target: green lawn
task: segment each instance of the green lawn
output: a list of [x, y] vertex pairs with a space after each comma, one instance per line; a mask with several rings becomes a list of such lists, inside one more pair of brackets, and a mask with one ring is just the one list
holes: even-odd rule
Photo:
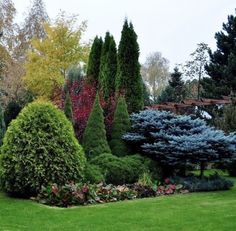
[[[25, 230], [38, 230], [42, 231], [53, 230], [61, 230], [65, 231], [70, 230], [83, 230], [87, 231], [92, 230], [110, 231], [117, 230], [128, 231], [126, 230], [143, 231], [147, 230], [174, 231], [232, 231], [236, 230], [236, 186], [232, 190], [227, 191], [204, 193], [195, 193], [183, 195], [145, 199], [130, 201], [83, 207], [76, 207], [67, 209], [59, 208], [53, 208], [38, 204], [33, 201], [8, 198], [4, 194], [0, 194], [0, 231]], [[236, 185], [236, 178], [234, 180]]]

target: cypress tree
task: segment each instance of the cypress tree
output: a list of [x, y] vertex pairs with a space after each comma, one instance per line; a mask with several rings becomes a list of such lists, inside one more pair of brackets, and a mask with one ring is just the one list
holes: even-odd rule
[[72, 108], [72, 104], [69, 92], [67, 92], [66, 95], [64, 106], [64, 112], [67, 118], [72, 122], [73, 122], [73, 115]]
[[93, 107], [93, 108], [90, 114], [87, 124], [83, 137], [83, 142], [82, 140], [83, 147], [88, 158], [90, 159], [101, 154], [106, 153], [111, 153], [111, 151], [107, 141], [104, 120], [103, 111], [101, 107], [99, 102], [99, 98], [98, 94], [97, 94]]
[[1, 105], [0, 106], [0, 145], [2, 145], [2, 141], [5, 133], [6, 128], [5, 125], [3, 111]]
[[121, 91], [125, 93], [125, 97], [129, 113], [133, 112], [137, 112], [143, 108], [143, 86], [140, 71], [140, 65], [138, 60], [139, 58], [139, 46], [137, 42], [137, 36], [133, 28], [133, 25], [126, 20], [125, 20], [121, 34], [121, 38], [118, 49], [118, 59], [117, 70], [116, 85], [116, 89], [118, 92]]
[[117, 53], [116, 44], [114, 39], [112, 35], [110, 35], [108, 31], [106, 34], [105, 41], [103, 46], [101, 60], [99, 76], [99, 81], [100, 91], [101, 89], [105, 98], [109, 98], [110, 96], [114, 95], [115, 91], [115, 81], [117, 69]]
[[102, 51], [103, 42], [101, 36], [99, 39], [98, 36], [96, 36], [93, 42], [89, 56], [88, 66], [87, 71], [87, 76], [89, 76], [90, 80], [94, 80], [98, 81], [99, 72], [100, 64], [101, 53]]
[[227, 23], [223, 23], [223, 31], [217, 32], [215, 35], [217, 45], [217, 49], [215, 52], [209, 51], [210, 61], [208, 65], [206, 65], [206, 70], [208, 74], [211, 78], [206, 78], [202, 80], [203, 87], [206, 93], [206, 96], [211, 97], [219, 97], [223, 95], [236, 94], [236, 41], [235, 43], [236, 37], [236, 16], [230, 15]]
[[126, 103], [124, 97], [120, 97], [118, 100], [117, 106], [114, 115], [114, 117], [112, 129], [112, 135], [110, 143], [110, 146], [113, 154], [119, 156], [123, 156], [128, 154], [129, 152], [129, 150], [126, 144], [122, 139], [122, 136], [131, 129], [131, 126], [128, 112]]

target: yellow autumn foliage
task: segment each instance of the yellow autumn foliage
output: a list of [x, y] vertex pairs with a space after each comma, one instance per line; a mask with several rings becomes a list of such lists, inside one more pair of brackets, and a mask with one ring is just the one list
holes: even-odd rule
[[46, 37], [44, 40], [38, 39], [33, 39], [31, 42], [32, 50], [28, 54], [25, 66], [26, 74], [23, 79], [28, 89], [38, 96], [44, 97], [51, 99], [54, 91], [60, 89], [65, 82], [66, 72], [70, 66], [75, 65], [81, 62], [87, 63], [90, 46], [88, 43], [82, 43], [81, 39], [86, 27], [86, 22], [83, 22], [77, 29], [75, 26], [76, 21], [75, 17], [68, 18], [62, 13], [57, 19], [54, 24], [44, 24], [46, 33]]

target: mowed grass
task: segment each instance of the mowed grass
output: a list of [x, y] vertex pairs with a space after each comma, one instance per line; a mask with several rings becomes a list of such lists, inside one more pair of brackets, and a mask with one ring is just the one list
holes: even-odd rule
[[[3, 231], [37, 230], [41, 231], [54, 230], [60, 230], [64, 231], [71, 230], [82, 230], [87, 231], [92, 230], [111, 231], [115, 230], [126, 231], [130, 230], [137, 231], [153, 230], [158, 231], [228, 231], [232, 231], [236, 230], [236, 186], [232, 190], [206, 193], [195, 193], [154, 198], [142, 199], [93, 206], [66, 208], [68, 209], [44, 206], [29, 200], [16, 199], [10, 198], [0, 192], [0, 230]], [[235, 183], [236, 185], [236, 179], [233, 179]]]

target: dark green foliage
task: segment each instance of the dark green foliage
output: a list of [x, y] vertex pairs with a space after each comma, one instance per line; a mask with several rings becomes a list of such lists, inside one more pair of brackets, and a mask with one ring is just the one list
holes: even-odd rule
[[136, 148], [136, 151], [139, 151], [158, 161], [163, 167], [163, 169], [177, 170], [181, 170], [182, 174], [184, 175], [187, 166], [196, 165], [196, 164], [200, 165], [201, 172], [201, 176], [203, 176], [203, 171], [208, 163], [219, 163], [224, 162], [224, 163], [232, 161], [236, 156], [236, 135], [234, 134], [225, 135], [222, 131], [215, 129], [207, 125], [205, 121], [198, 119], [194, 119], [189, 116], [179, 116], [169, 112], [151, 110], [147, 110], [131, 115], [132, 127], [132, 132], [126, 134], [123, 138], [132, 145], [132, 148]]
[[[211, 79], [209, 80], [205, 78], [202, 82], [205, 92], [205, 94], [210, 96], [219, 97], [222, 95], [230, 95], [231, 93], [236, 94], [236, 41], [235, 43], [236, 35], [236, 16], [230, 15], [228, 19], [227, 23], [223, 23], [223, 31], [218, 32], [214, 35], [217, 43], [217, 50], [214, 52], [210, 51], [209, 53], [210, 57], [210, 61], [208, 65], [206, 65], [206, 70]], [[210, 80], [211, 84], [208, 84]]]
[[182, 79], [182, 72], [181, 74], [176, 66], [173, 73], [171, 73], [171, 79], [169, 80], [169, 84], [166, 88], [161, 94], [158, 99], [159, 104], [160, 103], [167, 102], [179, 102], [184, 99], [186, 94], [186, 90], [184, 85], [184, 81]]
[[101, 107], [99, 102], [99, 98], [98, 94], [97, 94], [93, 107], [93, 108], [90, 114], [87, 124], [83, 137], [83, 142], [82, 140], [83, 147], [88, 158], [90, 159], [103, 153], [110, 153], [111, 151], [107, 141], [105, 128], [104, 121], [103, 111]]
[[127, 109], [127, 106], [124, 97], [119, 97], [116, 109], [114, 114], [114, 118], [112, 128], [112, 132], [110, 144], [111, 149], [113, 154], [117, 156], [123, 156], [128, 154], [129, 152], [129, 150], [126, 144], [122, 139], [122, 137], [125, 133], [129, 131], [131, 127], [129, 116]]
[[223, 130], [227, 133], [231, 132], [235, 132], [236, 130], [236, 105], [232, 104], [233, 105], [225, 106], [225, 107], [223, 111], [223, 115], [221, 117], [217, 117], [215, 120], [215, 125], [219, 128]]
[[145, 172], [149, 172], [149, 170], [150, 162], [146, 161], [145, 162], [145, 158], [143, 158], [138, 155], [134, 155], [123, 157], [118, 157], [111, 154], [106, 153], [92, 159], [90, 163], [96, 165], [100, 168], [102, 173], [104, 174], [106, 183], [111, 183], [116, 185], [120, 184], [131, 183], [137, 182], [140, 176], [141, 175]]
[[72, 104], [69, 92], [68, 93], [67, 91], [65, 100], [64, 105], [64, 112], [68, 120], [71, 120], [69, 121], [73, 122], [73, 115], [72, 108]]
[[105, 153], [91, 160], [91, 164], [97, 165], [101, 170], [101, 171], [105, 178], [105, 182], [117, 185], [121, 184], [130, 183], [129, 181], [130, 177], [130, 172], [129, 165], [121, 158], [120, 158], [108, 153]]
[[125, 97], [128, 108], [129, 113], [133, 112], [137, 112], [143, 108], [143, 85], [141, 76], [140, 71], [140, 65], [138, 60], [139, 58], [139, 46], [137, 42], [137, 36], [134, 30], [132, 23], [128, 24], [128, 20], [125, 20], [121, 34], [121, 38], [118, 49], [118, 62], [117, 69], [116, 86], [116, 90], [125, 93]]
[[101, 36], [99, 39], [98, 36], [96, 36], [93, 42], [90, 53], [89, 58], [87, 72], [87, 76], [93, 80], [98, 81], [99, 72], [100, 64], [101, 53], [102, 51], [103, 42]]
[[143, 96], [144, 106], [150, 106], [151, 104], [150, 93], [147, 86], [146, 85], [144, 81], [143, 82]]
[[85, 167], [84, 176], [84, 182], [88, 182], [92, 184], [96, 184], [104, 181], [105, 180], [103, 174], [101, 172], [100, 168], [98, 166], [91, 164], [87, 163]]
[[101, 59], [99, 75], [99, 86], [102, 91], [105, 98], [106, 99], [114, 95], [115, 91], [115, 81], [117, 69], [117, 53], [116, 44], [114, 38], [107, 32], [105, 37], [105, 41], [102, 48], [102, 52]]
[[51, 182], [59, 184], [64, 184], [70, 181], [81, 181], [85, 163], [85, 159], [83, 150], [76, 140], [72, 126], [63, 113], [50, 103], [40, 102], [33, 102], [24, 108], [15, 120], [9, 126], [4, 138], [1, 150], [2, 158], [2, 177], [1, 182], [5, 191], [14, 195], [27, 196], [35, 195], [40, 190], [42, 185], [47, 185]]
[[8, 126], [13, 119], [15, 119], [21, 110], [23, 108], [15, 101], [10, 101], [7, 106], [4, 112], [4, 118], [6, 126], [7, 128]]
[[5, 132], [6, 129], [5, 124], [3, 112], [1, 105], [0, 106], [0, 147], [2, 144], [2, 142]]
[[233, 182], [230, 180], [224, 178], [217, 174], [213, 174], [215, 175], [211, 175], [208, 177], [201, 178], [193, 176], [183, 178], [179, 177], [174, 178], [173, 180], [175, 183], [183, 185], [184, 188], [191, 192], [213, 191], [223, 190], [227, 190], [233, 187]]
[[235, 177], [236, 177], [236, 163], [234, 160], [233, 162], [227, 165], [227, 169], [229, 173], [230, 176]]
[[174, 98], [173, 96], [175, 92], [175, 90], [171, 87], [168, 85], [161, 93], [158, 97], [157, 102], [160, 103], [169, 102], [173, 102]]

